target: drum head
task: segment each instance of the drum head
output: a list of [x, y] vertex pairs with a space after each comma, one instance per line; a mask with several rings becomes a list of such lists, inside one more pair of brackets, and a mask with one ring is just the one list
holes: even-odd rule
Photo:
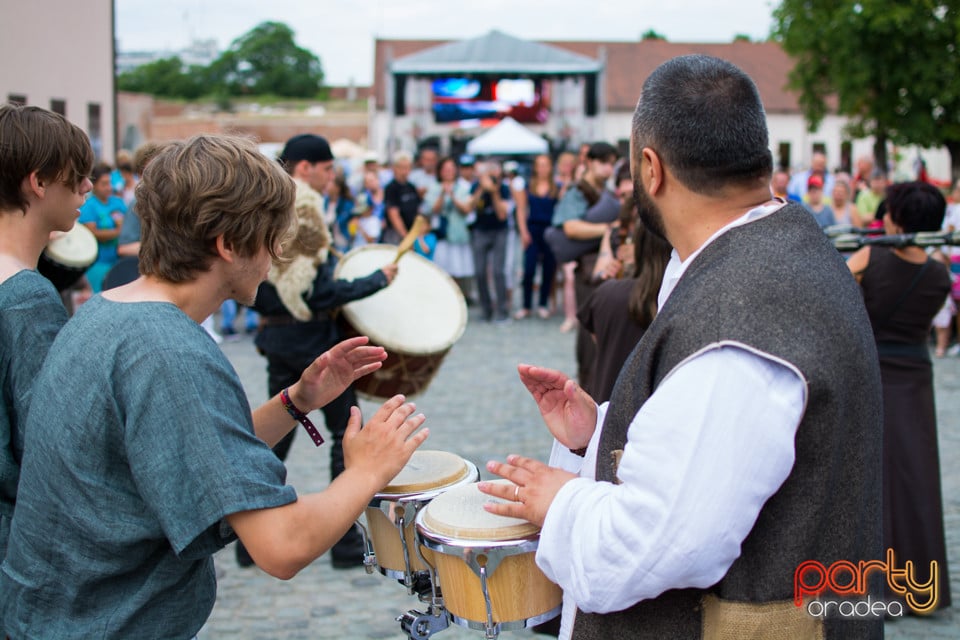
[[[421, 524], [427, 529], [449, 538], [459, 539], [499, 541], [520, 539], [539, 532], [540, 528], [536, 525], [521, 519], [505, 517], [489, 513], [482, 508], [484, 504], [490, 502], [508, 502], [479, 492], [476, 482], [451, 489], [437, 497], [428, 504], [421, 518]], [[492, 482], [513, 485], [509, 480], [495, 480]]]
[[[388, 350], [411, 355], [428, 355], [446, 351], [461, 337], [466, 327], [467, 311], [465, 300], [455, 281], [432, 262], [410, 251], [400, 259], [396, 278], [389, 286], [368, 297], [349, 303], [342, 308], [344, 318], [362, 335], [368, 336], [373, 343], [384, 347]], [[335, 271], [335, 278], [351, 280], [367, 276], [395, 259], [397, 247], [392, 245], [367, 245], [351, 251], [342, 258]]]
[[96, 238], [92, 232], [84, 225], [76, 222], [72, 230], [50, 242], [44, 250], [53, 261], [66, 267], [85, 268], [93, 264], [96, 260], [98, 253], [98, 246]]
[[413, 454], [407, 464], [393, 480], [377, 495], [392, 494], [406, 494], [442, 488], [456, 483], [466, 477], [470, 470], [466, 462], [458, 455], [442, 451], [424, 450], [417, 450]]

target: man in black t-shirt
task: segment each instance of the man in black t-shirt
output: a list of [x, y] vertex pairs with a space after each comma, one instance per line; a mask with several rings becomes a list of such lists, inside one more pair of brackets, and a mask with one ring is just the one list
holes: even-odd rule
[[[471, 238], [478, 289], [485, 320], [502, 323], [509, 321], [509, 302], [507, 296], [505, 266], [508, 235], [508, 219], [511, 196], [509, 188], [502, 183], [499, 164], [489, 163], [478, 168], [479, 179], [471, 188], [472, 202], [477, 218], [471, 229]], [[492, 273], [496, 297], [495, 303], [491, 300], [488, 268]]]
[[386, 187], [384, 193], [384, 202], [388, 223], [383, 235], [383, 242], [391, 244], [398, 244], [405, 235], [413, 223], [418, 213], [422, 200], [415, 186], [408, 181], [412, 166], [412, 158], [407, 152], [398, 152], [393, 159], [393, 166], [394, 178]]

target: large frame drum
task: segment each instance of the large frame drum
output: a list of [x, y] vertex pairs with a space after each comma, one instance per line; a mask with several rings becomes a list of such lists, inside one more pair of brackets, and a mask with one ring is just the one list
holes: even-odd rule
[[[432, 262], [409, 251], [399, 260], [397, 277], [389, 286], [372, 295], [343, 306], [341, 315], [347, 335], [367, 335], [372, 343], [386, 348], [388, 357], [380, 369], [356, 381], [354, 385], [360, 394], [377, 398], [389, 398], [399, 393], [409, 396], [425, 391], [448, 351], [466, 330], [467, 306], [462, 293], [454, 280]], [[335, 270], [335, 278], [351, 280], [365, 276], [394, 261], [398, 247], [391, 245], [367, 245], [350, 251], [340, 261]]]
[[416, 544], [415, 521], [418, 512], [434, 498], [453, 487], [478, 481], [479, 473], [475, 465], [455, 454], [442, 451], [416, 450], [405, 467], [381, 492], [376, 494], [365, 511], [368, 532], [373, 548], [373, 554], [376, 564], [383, 575], [401, 580], [411, 589], [417, 573], [427, 574], [429, 567], [423, 563]]
[[38, 261], [37, 271], [50, 280], [58, 291], [65, 291], [75, 284], [96, 260], [98, 255], [98, 245], [95, 235], [85, 226], [77, 221], [72, 229], [48, 243]]
[[486, 632], [488, 637], [496, 637], [501, 630], [515, 630], [539, 624], [555, 617], [561, 611], [562, 593], [560, 587], [549, 581], [535, 564], [535, 555], [539, 541], [539, 527], [523, 520], [495, 515], [484, 511], [483, 504], [497, 499], [482, 493], [473, 483], [451, 489], [434, 499], [418, 514], [416, 526], [424, 557], [436, 570], [443, 598], [443, 605], [452, 621], [461, 626]]

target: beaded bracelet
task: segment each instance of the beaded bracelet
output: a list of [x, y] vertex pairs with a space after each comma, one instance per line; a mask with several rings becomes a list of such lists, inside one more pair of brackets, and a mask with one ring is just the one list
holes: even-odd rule
[[314, 443], [318, 447], [325, 443], [323, 438], [308, 416], [295, 406], [292, 401], [289, 394], [288, 388], [284, 388], [280, 394], [280, 399], [283, 406], [290, 415], [297, 421], [302, 424]]

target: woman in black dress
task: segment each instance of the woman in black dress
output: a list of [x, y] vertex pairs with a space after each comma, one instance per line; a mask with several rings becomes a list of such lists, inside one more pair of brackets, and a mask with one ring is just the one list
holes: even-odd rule
[[[928, 581], [932, 562], [937, 562], [939, 607], [948, 607], [951, 601], [945, 546], [932, 366], [927, 343], [933, 317], [942, 306], [952, 286], [945, 265], [927, 255], [922, 247], [887, 248], [878, 246], [866, 246], [851, 256], [847, 264], [861, 285], [879, 354], [884, 404], [883, 533], [884, 549], [893, 549], [899, 569], [909, 560], [913, 562], [917, 581]], [[883, 218], [886, 235], [940, 230], [947, 203], [941, 193], [927, 182], [893, 184], [887, 191], [887, 211]]]
[[[616, 233], [609, 234], [609, 241], [603, 248], [594, 273], [595, 281], [601, 282], [579, 308], [577, 316], [581, 326], [593, 336], [596, 344], [596, 352], [592, 372], [591, 396], [599, 403], [608, 401], [621, 368], [657, 314], [657, 300], [665, 269], [670, 257], [671, 248], [665, 240], [647, 230], [639, 220], [632, 196], [627, 196], [623, 208], [630, 216], [622, 214]], [[620, 248], [633, 251], [628, 264], [613, 255], [625, 257]], [[618, 232], [625, 227], [625, 234]], [[605, 250], [611, 255], [603, 256]]]

